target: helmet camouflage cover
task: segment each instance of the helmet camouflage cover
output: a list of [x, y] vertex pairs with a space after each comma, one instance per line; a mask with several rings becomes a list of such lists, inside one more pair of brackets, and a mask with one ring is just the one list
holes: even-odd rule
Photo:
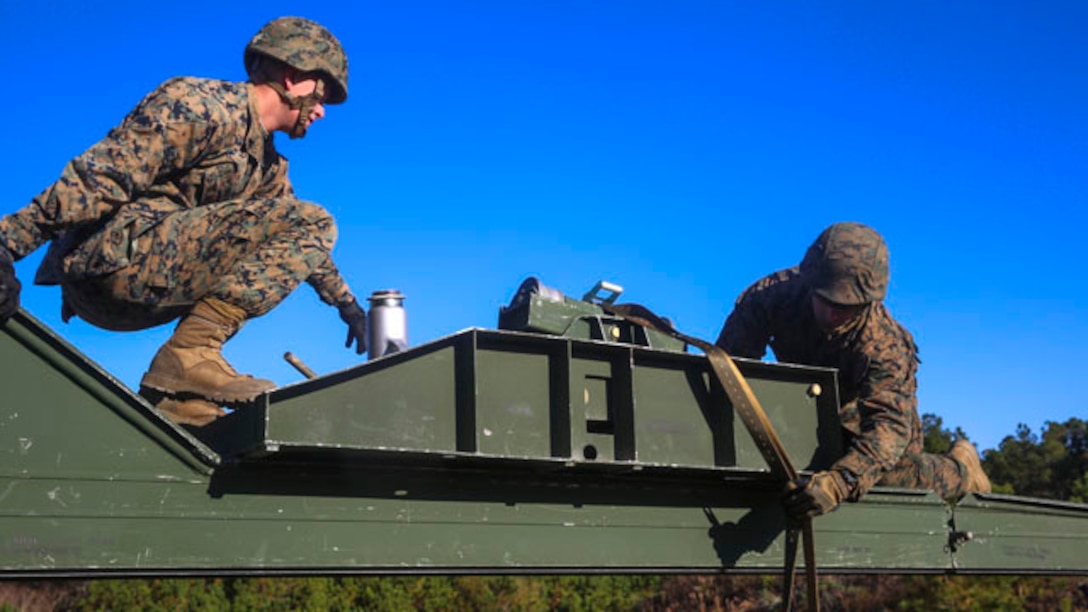
[[816, 294], [834, 303], [844, 305], [859, 305], [879, 301], [885, 297], [889, 280], [888, 249], [882, 237], [872, 228], [859, 223], [843, 222], [834, 224], [825, 229], [809, 248], [800, 266], [801, 273]]
[[244, 59], [247, 72], [252, 75], [261, 56], [267, 56], [303, 72], [318, 72], [324, 75], [328, 90], [327, 104], [339, 104], [347, 99], [348, 68], [346, 55], [341, 44], [330, 31], [314, 21], [297, 17], [282, 17], [265, 24], [250, 41], [245, 50]]

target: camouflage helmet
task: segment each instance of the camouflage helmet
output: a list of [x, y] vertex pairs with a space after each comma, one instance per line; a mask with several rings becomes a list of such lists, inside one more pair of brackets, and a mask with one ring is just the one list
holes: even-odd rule
[[860, 305], [882, 300], [886, 294], [889, 278], [889, 257], [887, 247], [881, 235], [869, 226], [853, 222], [834, 223], [824, 230], [809, 248], [800, 266], [801, 274], [817, 294], [834, 303], [844, 305]]
[[261, 56], [267, 56], [303, 72], [321, 72], [326, 78], [326, 85], [329, 89], [326, 104], [339, 104], [347, 99], [348, 68], [346, 55], [340, 42], [324, 27], [313, 21], [297, 17], [282, 17], [265, 24], [250, 41], [245, 49], [244, 60], [247, 73], [253, 75]]

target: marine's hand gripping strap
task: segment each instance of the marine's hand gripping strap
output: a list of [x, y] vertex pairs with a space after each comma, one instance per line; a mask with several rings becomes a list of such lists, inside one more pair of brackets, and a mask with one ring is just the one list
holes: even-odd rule
[[[633, 304], [623, 304], [611, 306], [602, 305], [606, 312], [620, 316], [634, 323], [668, 334], [701, 350], [705, 353], [717, 379], [725, 391], [735, 411], [741, 418], [773, 473], [789, 483], [794, 482], [798, 476], [781, 441], [753, 392], [729, 355], [719, 347], [700, 339], [686, 335], [674, 329], [672, 325], [641, 305]], [[783, 610], [791, 610], [794, 606], [794, 587], [795, 581], [798, 532], [803, 533], [805, 552], [806, 578], [809, 609], [818, 611], [819, 604], [813, 535], [812, 519], [807, 517], [801, 520], [800, 528], [793, 526], [787, 529]]]

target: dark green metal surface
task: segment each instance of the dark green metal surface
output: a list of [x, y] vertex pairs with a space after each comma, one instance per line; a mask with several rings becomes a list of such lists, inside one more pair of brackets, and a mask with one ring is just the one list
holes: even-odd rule
[[956, 556], [957, 568], [963, 571], [1017, 573], [1017, 568], [1032, 567], [1044, 567], [1059, 571], [1083, 573], [1088, 561], [1088, 505], [992, 494], [975, 496], [956, 505], [955, 529], [971, 539], [959, 546]]
[[[114, 478], [139, 477], [160, 473], [163, 478], [189, 478], [188, 472], [209, 473], [218, 460], [214, 452], [161, 417], [142, 400], [37, 321], [21, 312], [0, 330], [0, 384], [4, 391], [3, 407], [0, 411], [0, 473], [7, 475], [82, 477], [108, 474]], [[111, 426], [115, 419], [127, 423], [129, 427], [119, 428]], [[110, 427], [100, 428], [102, 421], [110, 423]]]
[[535, 288], [540, 287], [539, 282], [532, 278], [523, 283], [511, 304], [500, 309], [499, 329], [533, 332], [579, 339], [619, 342], [666, 350], [684, 352], [684, 343], [666, 334], [639, 326], [605, 311], [601, 304], [610, 305], [619, 294], [614, 294], [610, 298], [594, 302], [591, 297], [602, 286], [601, 282], [581, 300], [565, 297], [551, 289], [543, 288], [552, 294], [535, 293]]
[[[453, 456], [546, 464], [582, 463], [624, 470], [656, 468], [770, 473], [750, 436], [732, 411], [722, 391], [711, 384], [706, 359], [696, 355], [652, 350], [634, 346], [510, 332], [474, 329], [330, 376], [279, 389], [266, 396], [255, 410], [242, 411], [219, 420], [199, 433], [222, 455], [254, 457], [297, 449], [321, 449], [325, 455], [382, 454], [394, 461], [411, 454], [443, 461]], [[827, 466], [842, 452], [833, 371], [741, 361], [741, 366], [797, 464], [814, 470]], [[824, 390], [817, 396], [809, 392], [814, 384]]]
[[[775, 484], [721, 395], [708, 381], [704, 358], [675, 351], [511, 332], [471, 330], [331, 375], [274, 391], [258, 405], [193, 431], [176, 426], [30, 317], [22, 314], [0, 329], [0, 383], [6, 391], [0, 415], [0, 577], [189, 573], [555, 572], [781, 571], [785, 527]], [[815, 522], [820, 571], [1088, 573], [1083, 540], [1068, 535], [1085, 533], [1085, 506], [994, 496], [969, 497], [953, 508], [926, 492], [879, 490]], [[832, 372], [771, 364], [740, 362], [795, 461], [816, 468], [829, 460], [842, 444], [823, 404], [834, 400]], [[974, 539], [949, 545], [954, 533], [973, 530]], [[808, 392], [814, 380], [825, 388], [817, 397]]]

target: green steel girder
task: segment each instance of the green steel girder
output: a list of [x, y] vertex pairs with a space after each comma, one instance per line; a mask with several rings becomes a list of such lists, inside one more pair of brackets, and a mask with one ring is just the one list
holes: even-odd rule
[[[333, 374], [271, 392], [261, 402], [202, 429], [179, 428], [27, 314], [22, 313], [0, 329], [4, 402], [0, 411], [0, 577], [201, 574], [499, 572], [779, 572], [782, 566], [785, 522], [778, 502], [779, 488], [708, 376], [702, 357], [673, 351], [491, 330], [471, 330]], [[822, 572], [1088, 573], [1084, 550], [1086, 506], [999, 496], [971, 496], [951, 507], [927, 491], [880, 490], [815, 521], [818, 564]], [[753, 362], [740, 362], [795, 461], [817, 470], [842, 444], [823, 404], [835, 405], [833, 372]]]

